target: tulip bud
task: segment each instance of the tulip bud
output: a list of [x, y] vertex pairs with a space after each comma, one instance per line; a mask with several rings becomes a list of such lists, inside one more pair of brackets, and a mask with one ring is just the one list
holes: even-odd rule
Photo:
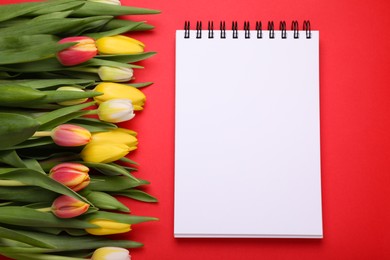
[[134, 87], [122, 84], [109, 82], [105, 82], [97, 85], [94, 90], [105, 94], [98, 96], [94, 97], [94, 100], [98, 103], [113, 99], [119, 99], [121, 98], [130, 99], [135, 110], [142, 110], [146, 98], [142, 91]]
[[118, 247], [103, 247], [94, 251], [91, 260], [131, 260], [130, 252], [126, 249]]
[[129, 224], [116, 222], [116, 221], [105, 219], [94, 219], [88, 222], [90, 223], [99, 226], [98, 228], [91, 228], [85, 229], [89, 234], [96, 235], [105, 235], [118, 234], [127, 232], [131, 230], [131, 225]]
[[133, 109], [133, 105], [129, 99], [113, 99], [104, 102], [100, 104], [98, 108], [98, 112], [97, 112], [100, 120], [108, 122], [115, 123], [127, 121], [131, 119], [135, 116]]
[[81, 215], [87, 211], [89, 207], [89, 204], [83, 202], [72, 197], [65, 195], [63, 195], [54, 200], [54, 201], [52, 205], [52, 211], [57, 217], [62, 218], [72, 218]]
[[107, 4], [117, 5], [121, 5], [121, 4], [120, 0], [88, 0], [86, 1], [95, 2]]
[[133, 135], [128, 132], [124, 129], [118, 128], [119, 129], [115, 129], [105, 132], [100, 132], [92, 134], [92, 139], [90, 143], [98, 142], [115, 143], [119, 143], [127, 145], [130, 149], [131, 150], [129, 151], [137, 149], [136, 145], [138, 144], [137, 138]]
[[94, 142], [86, 145], [82, 151], [80, 155], [83, 161], [97, 163], [107, 163], [115, 161], [125, 156], [129, 153], [130, 149], [127, 145], [119, 143]]
[[101, 66], [98, 70], [98, 74], [101, 80], [103, 81], [122, 82], [126, 82], [132, 79], [133, 75], [133, 70], [130, 68], [123, 67], [119, 67]]
[[87, 144], [90, 141], [91, 137], [91, 133], [86, 129], [82, 127], [75, 125], [68, 124], [64, 124], [58, 126], [52, 130], [51, 135], [52, 138], [55, 143], [60, 146], [79, 146]]
[[74, 45], [57, 53], [57, 57], [61, 64], [65, 66], [70, 66], [77, 65], [81, 63], [85, 62], [96, 56], [97, 52], [97, 49], [95, 44], [95, 40], [89, 37], [83, 36], [79, 36], [75, 37], [70, 37], [64, 38], [58, 42], [61, 43], [78, 42]]
[[[78, 99], [70, 100], [66, 101], [58, 102], [59, 105], [68, 106], [79, 104], [83, 103], [88, 100], [88, 98], [84, 98], [82, 99]], [[57, 88], [58, 91], [74, 91], [83, 92], [85, 91], [81, 89], [76, 87], [66, 86], [61, 87]]]
[[88, 174], [89, 168], [82, 164], [76, 163], [62, 163], [57, 165], [50, 170], [49, 177], [66, 186], [75, 191], [78, 191], [86, 187], [90, 182], [90, 178]]
[[111, 36], [103, 37], [97, 40], [96, 43], [97, 48], [99, 53], [102, 54], [109, 54], [113, 55], [122, 54], [136, 54], [144, 52], [144, 49], [145, 45], [141, 42], [135, 39], [125, 36], [121, 35], [117, 35], [115, 36]]

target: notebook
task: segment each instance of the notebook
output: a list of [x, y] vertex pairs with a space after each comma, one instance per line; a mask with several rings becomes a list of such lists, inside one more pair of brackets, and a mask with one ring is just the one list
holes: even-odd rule
[[291, 30], [286, 30], [286, 22], [280, 22], [280, 30], [275, 30], [272, 22], [268, 22], [267, 30], [262, 29], [261, 22], [239, 24], [233, 21], [231, 29], [227, 29], [227, 23], [221, 22], [218, 29], [211, 21], [204, 30], [200, 21], [194, 29], [185, 21], [185, 29], [176, 31], [175, 139], [174, 236], [178, 238], [187, 237], [298, 238], [323, 238], [322, 223], [320, 154], [319, 67], [319, 31], [311, 31], [309, 22], [305, 21], [301, 30], [297, 22], [293, 20]]

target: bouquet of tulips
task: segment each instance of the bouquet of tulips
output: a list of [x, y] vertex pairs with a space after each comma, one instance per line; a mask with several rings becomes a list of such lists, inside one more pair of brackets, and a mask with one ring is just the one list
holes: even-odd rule
[[15, 259], [31, 260], [114, 259], [121, 260], [130, 259], [128, 248], [141, 247], [142, 243], [126, 240], [110, 239], [107, 235], [125, 233], [131, 231], [131, 225], [158, 219], [129, 214], [130, 209], [118, 200], [117, 195], [145, 202], [157, 202], [155, 198], [141, 189], [148, 181], [135, 177], [137, 163], [128, 158], [128, 154], [137, 148], [137, 133], [131, 130], [118, 127], [117, 123], [131, 120], [144, 106], [145, 96], [140, 89], [153, 83], [132, 83], [134, 69], [143, 68], [133, 63], [153, 56], [155, 52], [144, 52], [144, 43], [123, 34], [133, 31], [151, 30], [153, 26], [143, 22], [120, 19], [120, 15], [145, 14], [156, 14], [156, 10], [122, 6], [118, 0], [51, 0], [43, 2], [32, 2], [0, 6], [0, 231], [0, 254]]

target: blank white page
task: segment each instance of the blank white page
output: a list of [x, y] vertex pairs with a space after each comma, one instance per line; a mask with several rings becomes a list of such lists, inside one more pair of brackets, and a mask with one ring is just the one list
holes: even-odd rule
[[263, 31], [263, 39], [256, 39], [256, 31], [251, 31], [251, 39], [245, 39], [243, 31], [238, 31], [238, 39], [233, 39], [231, 30], [226, 32], [226, 39], [221, 39], [217, 30], [213, 39], [208, 39], [204, 31], [201, 40], [195, 37], [196, 31], [190, 30], [190, 38], [185, 39], [183, 29], [176, 32], [176, 88], [175, 121], [175, 178], [174, 237], [277, 237], [322, 238], [319, 107], [319, 31], [312, 31], [311, 39], [307, 39], [301, 30], [299, 39], [293, 39], [293, 31], [287, 31], [287, 39], [282, 39], [279, 31], [275, 31], [275, 39], [268, 39], [268, 31]]

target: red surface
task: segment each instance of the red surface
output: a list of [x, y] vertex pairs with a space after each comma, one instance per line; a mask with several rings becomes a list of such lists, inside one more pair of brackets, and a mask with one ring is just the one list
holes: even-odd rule
[[[148, 99], [144, 111], [138, 114], [127, 126], [139, 132], [139, 149], [130, 157], [140, 163], [138, 176], [152, 181], [147, 191], [159, 198], [159, 204], [146, 204], [127, 201], [134, 214], [160, 217], [160, 222], [137, 224], [128, 238], [145, 243], [144, 248], [132, 250], [133, 259], [188, 259], [356, 259], [390, 259], [390, 74], [390, 0], [298, 0], [292, 1], [284, 0], [238, 0], [160, 1], [122, 0], [123, 4], [163, 10], [160, 15], [135, 18], [149, 21], [157, 27], [153, 32], [136, 35], [147, 44], [147, 50], [157, 51], [158, 55], [142, 63], [146, 68], [135, 73], [138, 81], [155, 81], [154, 85], [144, 90]], [[295, 19], [299, 21], [310, 19], [313, 29], [320, 31], [321, 118], [323, 210], [324, 240], [288, 239], [173, 239], [174, 121], [174, 85], [175, 29], [182, 29], [185, 20], [192, 20], [192, 27], [197, 20], [208, 21], [237, 20], [241, 27], [245, 20], [252, 21], [285, 20], [289, 22]], [[245, 110], [245, 101], [240, 102], [235, 109]], [[3, 0], [2, 3], [21, 2], [17, 0]], [[199, 193], [203, 183], [199, 181]], [[234, 139], [239, 142], [239, 135]]]

